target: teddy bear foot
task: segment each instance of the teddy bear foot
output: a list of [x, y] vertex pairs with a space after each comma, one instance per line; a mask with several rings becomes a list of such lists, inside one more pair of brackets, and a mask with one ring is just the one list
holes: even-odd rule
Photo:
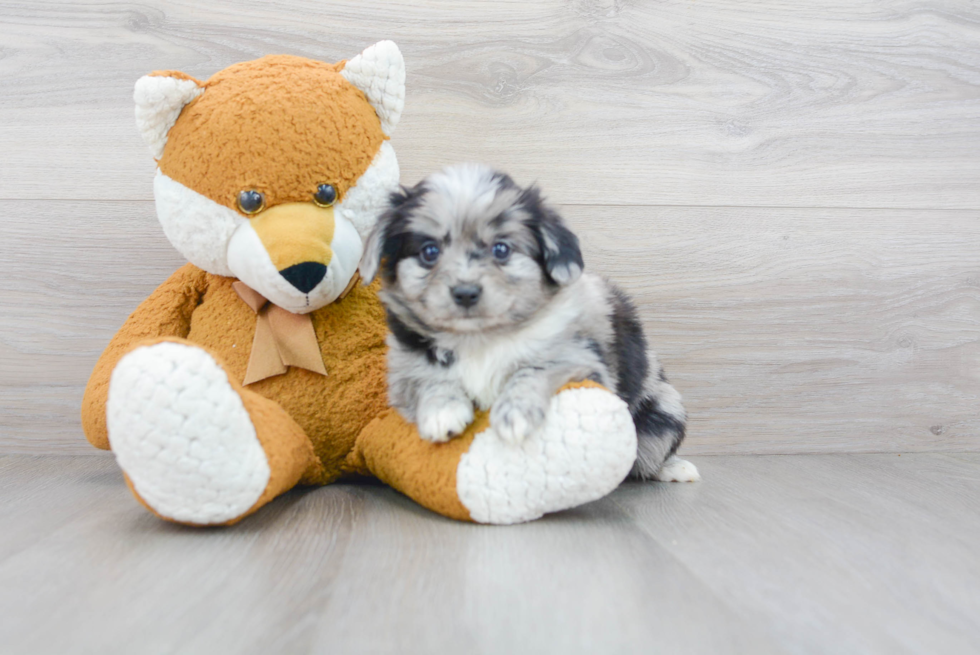
[[112, 451], [138, 497], [159, 516], [178, 522], [203, 525], [227, 523], [246, 514], [258, 501], [270, 480], [270, 467], [246, 408], [221, 366], [203, 349], [179, 343], [163, 342], [133, 350], [120, 360], [112, 374], [107, 405], [108, 434]]
[[482, 523], [509, 524], [533, 520], [545, 514], [573, 507], [601, 498], [617, 487], [629, 472], [635, 459], [637, 446], [635, 428], [626, 404], [614, 394], [601, 387], [566, 388], [552, 399], [543, 425], [518, 444], [508, 443], [499, 437], [491, 426], [476, 436], [467, 453], [462, 456], [457, 471], [457, 494], [474, 521]]

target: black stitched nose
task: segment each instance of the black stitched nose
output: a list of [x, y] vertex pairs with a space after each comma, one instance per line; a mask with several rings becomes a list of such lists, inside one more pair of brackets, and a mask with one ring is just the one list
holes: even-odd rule
[[473, 284], [465, 284], [452, 287], [451, 292], [454, 300], [456, 304], [466, 308], [471, 307], [477, 303], [483, 289], [479, 285]]
[[317, 262], [305, 262], [288, 267], [279, 273], [293, 286], [304, 294], [308, 293], [319, 284], [326, 274], [327, 266]]

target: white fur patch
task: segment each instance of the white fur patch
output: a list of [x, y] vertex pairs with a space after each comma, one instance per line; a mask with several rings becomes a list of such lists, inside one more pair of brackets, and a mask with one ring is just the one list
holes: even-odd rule
[[513, 198], [506, 194], [502, 195], [499, 183], [494, 179], [495, 171], [486, 165], [473, 163], [463, 163], [444, 168], [425, 179], [432, 192], [425, 195], [424, 201], [431, 207], [431, 214], [443, 216], [452, 216], [454, 221], [460, 221], [472, 216], [481, 216], [486, 214], [495, 201], [503, 201], [501, 208], [505, 210]]
[[226, 276], [234, 276], [228, 264], [228, 244], [237, 229], [249, 221], [237, 212], [215, 202], [167, 176], [158, 169], [154, 181], [154, 192], [157, 215], [166, 236], [173, 246], [192, 264], [212, 274]]
[[205, 91], [195, 81], [163, 76], [143, 76], [137, 82], [134, 90], [135, 114], [137, 127], [155, 159], [161, 159], [169, 131], [175, 123], [184, 106]]
[[695, 465], [688, 461], [680, 459], [676, 456], [670, 456], [666, 461], [656, 475], [655, 473], [654, 479], [664, 482], [696, 482], [702, 479]]
[[473, 408], [472, 403], [455, 400], [435, 409], [424, 411], [420, 410], [418, 418], [418, 430], [421, 437], [426, 440], [438, 443], [447, 441], [454, 436], [461, 434], [473, 419]]
[[142, 499], [161, 515], [182, 522], [198, 524], [222, 523], [240, 516], [254, 506], [270, 479], [269, 465], [248, 414], [222, 368], [202, 349], [177, 343], [161, 343], [135, 349], [120, 360], [112, 374], [107, 405], [108, 434], [111, 447], [119, 465], [128, 476]]
[[404, 106], [405, 92], [405, 67], [404, 60], [396, 44], [389, 40], [383, 40], [371, 46], [347, 62], [340, 74], [353, 85], [364, 93], [380, 119], [383, 132], [390, 137], [398, 122]]
[[[455, 335], [441, 335], [440, 345], [456, 353], [456, 364], [445, 372], [455, 378], [482, 409], [488, 409], [499, 395], [508, 379], [523, 362], [534, 360], [535, 355], [545, 350], [560, 338], [581, 314], [580, 294], [566, 288], [556, 296], [551, 310], [524, 325], [516, 332], [497, 334], [474, 333]], [[576, 284], [588, 285], [593, 282], [584, 279]]]
[[335, 227], [331, 247], [333, 254], [324, 278], [306, 295], [288, 282], [275, 267], [258, 235], [249, 222], [241, 226], [235, 231], [228, 245], [228, 265], [232, 275], [260, 293], [271, 302], [291, 312], [301, 314], [312, 312], [334, 301], [344, 290], [355, 272], [362, 253], [362, 242], [355, 228], [345, 219], [334, 212]]
[[561, 285], [567, 285], [573, 282], [582, 275], [582, 268], [573, 262], [568, 264], [561, 264], [557, 265], [550, 270], [549, 274], [554, 281]]
[[358, 180], [355, 186], [348, 190], [342, 202], [334, 206], [335, 214], [341, 215], [355, 227], [362, 241], [366, 242], [371, 229], [375, 226], [379, 216], [387, 207], [389, 194], [398, 188], [400, 177], [399, 165], [393, 148], [389, 141], [384, 141], [370, 166]]
[[502, 403], [498, 400], [495, 404], [491, 413], [491, 422], [497, 435], [506, 443], [517, 444], [524, 440], [536, 425], [533, 421], [534, 417], [533, 411], [537, 409], [539, 418], [543, 417], [544, 412], [533, 406], [533, 399], [526, 399], [528, 407], [519, 404], [522, 399], [504, 398], [508, 402]]
[[[388, 195], [381, 185], [390, 175], [390, 168], [393, 162], [397, 177], [397, 162], [389, 145], [389, 154], [375, 160], [386, 167], [387, 173], [373, 173], [359, 198], [355, 197], [360, 209], [348, 209], [345, 201], [334, 206], [335, 231], [331, 246], [333, 255], [324, 279], [308, 294], [304, 294], [290, 284], [279, 273], [247, 218], [168, 177], [158, 169], [154, 182], [157, 215], [169, 241], [188, 261], [212, 274], [239, 278], [274, 303], [294, 313], [309, 313], [332, 302], [343, 292], [357, 268], [363, 249], [362, 238], [348, 217], [356, 215], [363, 224], [377, 218], [369, 207], [372, 195], [384, 202]], [[361, 179], [368, 178], [373, 166]]]
[[553, 398], [544, 425], [519, 444], [506, 444], [489, 428], [476, 436], [468, 452], [462, 457], [457, 470], [457, 491], [459, 498], [474, 520], [481, 523], [510, 524], [533, 520], [545, 514], [573, 507], [598, 499], [615, 489], [630, 471], [636, 452], [636, 432], [626, 404], [612, 393], [601, 389], [581, 388], [563, 391]]

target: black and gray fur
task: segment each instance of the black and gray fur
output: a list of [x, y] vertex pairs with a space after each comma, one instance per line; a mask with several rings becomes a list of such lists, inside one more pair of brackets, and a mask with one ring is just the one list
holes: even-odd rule
[[490, 411], [491, 424], [502, 439], [517, 443], [542, 422], [551, 398], [567, 382], [590, 378], [614, 390], [629, 406], [638, 434], [638, 455], [631, 475], [640, 478], [674, 479], [664, 465], [684, 439], [686, 415], [678, 392], [670, 385], [647, 343], [635, 307], [624, 293], [600, 277], [585, 273], [578, 240], [535, 188], [520, 188], [509, 176], [472, 163], [449, 168], [391, 196], [390, 205], [368, 239], [360, 272], [367, 282], [380, 274], [391, 333], [389, 340], [389, 402], [430, 441], [445, 441], [460, 433], [472, 421], [474, 404]]

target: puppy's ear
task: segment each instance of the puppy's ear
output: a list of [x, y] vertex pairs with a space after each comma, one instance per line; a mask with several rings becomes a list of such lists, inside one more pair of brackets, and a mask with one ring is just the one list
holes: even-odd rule
[[422, 187], [421, 183], [410, 189], [403, 186], [398, 190], [390, 194], [388, 207], [381, 215], [368, 236], [359, 268], [359, 272], [365, 285], [370, 284], [376, 277], [385, 255], [385, 246], [392, 232], [392, 227], [397, 223], [404, 220], [406, 211], [417, 205], [418, 199], [422, 192]]
[[365, 244], [364, 251], [359, 267], [359, 271], [364, 285], [368, 285], [374, 280], [380, 266], [383, 246], [387, 237], [388, 227], [393, 217], [394, 208], [403, 203], [405, 198], [404, 189], [391, 193], [389, 199], [389, 206], [379, 217], [368, 236]]
[[530, 215], [528, 224], [537, 241], [541, 254], [542, 265], [549, 278], [557, 284], [563, 286], [574, 282], [582, 274], [584, 263], [577, 236], [568, 229], [560, 215], [544, 203], [539, 191], [536, 187], [529, 187], [522, 196], [523, 203]]

